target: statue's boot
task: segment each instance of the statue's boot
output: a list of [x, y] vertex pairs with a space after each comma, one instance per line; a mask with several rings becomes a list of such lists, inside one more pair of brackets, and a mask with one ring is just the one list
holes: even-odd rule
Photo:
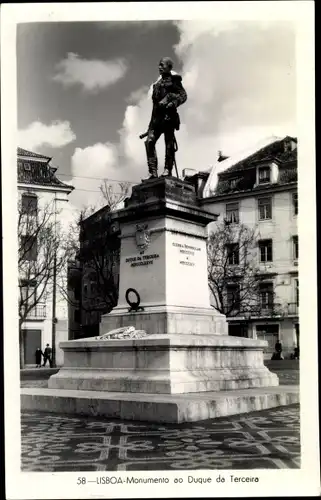
[[149, 175], [141, 179], [143, 180], [141, 181], [145, 181], [157, 178], [158, 176], [157, 174], [151, 173]]
[[166, 168], [165, 168], [162, 174], [161, 175], [162, 177], [171, 176], [172, 174], [170, 170]]
[[142, 181], [153, 179], [158, 177], [158, 162], [155, 147], [155, 143], [149, 140], [149, 136], [145, 143], [146, 152], [147, 156], [147, 161], [148, 169], [149, 173], [147, 177], [143, 178]]
[[149, 175], [142, 179], [142, 181], [146, 181], [152, 179], [154, 179], [158, 177], [157, 169], [158, 168], [153, 165], [154, 166], [149, 166]]
[[170, 176], [172, 175], [173, 163], [173, 159], [171, 155], [167, 154], [166, 153], [165, 160], [165, 164], [163, 173], [160, 175], [167, 177], [165, 176]]

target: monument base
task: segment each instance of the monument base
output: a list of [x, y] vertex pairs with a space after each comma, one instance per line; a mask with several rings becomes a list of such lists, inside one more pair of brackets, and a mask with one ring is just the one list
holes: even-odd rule
[[229, 391], [199, 393], [179, 395], [165, 395], [99, 392], [100, 391], [89, 391], [65, 390], [38, 388], [27, 388], [21, 389], [21, 410], [47, 412], [94, 417], [100, 417], [135, 421], [146, 421], [160, 423], [175, 423], [192, 422], [244, 413], [293, 404], [299, 402], [299, 386], [285, 386]]
[[219, 313], [212, 308], [203, 308], [174, 306], [150, 305], [144, 307], [144, 311], [132, 312], [128, 312], [129, 308], [117, 307], [110, 313], [102, 316], [100, 327], [100, 336], [112, 330], [127, 326], [133, 326], [138, 330], [145, 330], [147, 333], [152, 332], [155, 334], [181, 334], [228, 335], [228, 324], [225, 316]]
[[278, 386], [278, 377], [266, 368], [263, 361], [263, 349], [265, 342], [252, 339], [220, 335], [150, 335], [142, 339], [119, 340], [95, 340], [91, 339], [75, 340], [61, 343], [60, 347], [64, 350], [64, 365], [59, 372], [51, 377], [48, 382], [48, 387], [52, 389], [97, 391], [162, 394], [179, 394]]

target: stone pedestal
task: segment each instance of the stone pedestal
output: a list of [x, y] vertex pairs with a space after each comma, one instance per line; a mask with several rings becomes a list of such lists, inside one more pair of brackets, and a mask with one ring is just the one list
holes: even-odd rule
[[[207, 254], [206, 250], [207, 232], [206, 226], [218, 217], [198, 207], [194, 186], [174, 178], [165, 177], [146, 182], [134, 187], [131, 198], [127, 201], [125, 209], [118, 212], [118, 218], [121, 228], [121, 244], [120, 267], [119, 300], [117, 307], [109, 314], [102, 317], [100, 335], [116, 328], [132, 325], [149, 333], [214, 334], [228, 334], [226, 317], [218, 313], [210, 306], [207, 273]], [[133, 314], [128, 313], [129, 306], [126, 300], [126, 291], [133, 287], [139, 294], [143, 311]]]
[[[194, 186], [174, 178], [160, 178], [134, 187], [133, 192], [124, 209], [116, 213], [121, 230], [120, 283], [118, 307], [102, 318], [100, 335], [123, 326], [133, 326], [138, 330], [145, 330], [148, 335], [144, 338], [120, 340], [84, 339], [61, 343], [64, 354], [64, 367], [49, 379], [48, 390], [57, 404], [51, 403], [51, 409], [64, 404], [74, 406], [75, 390], [85, 395], [81, 407], [88, 401], [96, 401], [100, 411], [130, 419], [134, 418], [169, 422], [195, 420], [264, 408], [297, 400], [298, 395], [278, 387], [278, 377], [265, 367], [263, 361], [263, 350], [267, 343], [259, 340], [227, 336], [227, 320], [210, 306], [207, 276], [206, 226], [218, 217], [198, 207]], [[127, 289], [135, 289], [140, 297], [141, 310], [132, 311], [126, 300]], [[24, 401], [27, 406], [31, 404], [30, 395], [25, 394]], [[171, 415], [161, 415], [165, 408], [171, 408]], [[34, 404], [39, 408], [39, 393]], [[184, 398], [176, 402], [175, 396]]]
[[227, 336], [209, 335], [152, 335], [141, 339], [129, 340], [93, 340], [87, 339], [61, 343], [65, 356], [64, 368], [49, 379], [49, 387], [57, 389], [70, 389], [117, 392], [163, 394], [179, 394], [264, 387], [278, 385], [278, 377], [267, 369], [263, 363], [263, 348], [266, 342]]

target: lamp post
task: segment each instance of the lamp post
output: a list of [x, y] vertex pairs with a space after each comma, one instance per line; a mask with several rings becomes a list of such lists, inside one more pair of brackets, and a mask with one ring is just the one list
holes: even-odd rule
[[[251, 318], [251, 312], [249, 311], [244, 311], [243, 314], [246, 322], [249, 327], [249, 323]], [[251, 337], [254, 338], [253, 333], [254, 332], [250, 332], [252, 333]], [[249, 338], [249, 335], [248, 336]]]
[[57, 206], [57, 201], [56, 194], [55, 192], [54, 205], [54, 242], [55, 246], [54, 251], [53, 274], [53, 284], [52, 307], [52, 363], [52, 367], [56, 367], [56, 326], [57, 322], [56, 313], [56, 293], [57, 283], [56, 285], [57, 277], [57, 253], [56, 242], [57, 234], [56, 230], [57, 220], [56, 216]]

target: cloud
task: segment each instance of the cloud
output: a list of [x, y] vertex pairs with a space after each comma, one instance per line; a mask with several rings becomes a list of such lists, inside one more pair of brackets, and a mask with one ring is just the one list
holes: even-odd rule
[[126, 98], [126, 102], [127, 102], [130, 104], [137, 104], [141, 99], [145, 97], [149, 89], [149, 86], [143, 86], [143, 87], [133, 90], [130, 95]]
[[263, 127], [271, 128], [290, 121], [295, 121], [295, 41], [293, 29], [289, 23], [276, 23], [272, 25], [250, 22], [221, 24], [197, 23], [184, 21], [177, 24], [181, 35], [180, 40], [175, 49], [183, 63], [184, 83], [189, 96], [188, 104], [182, 110], [182, 116], [189, 132], [198, 137], [209, 133], [217, 139], [250, 127], [254, 129]]
[[25, 128], [18, 131], [18, 142], [19, 146], [31, 149], [43, 146], [49, 146], [53, 148], [60, 148], [72, 142], [76, 139], [76, 135], [72, 130], [69, 121], [54, 121], [48, 125], [44, 124], [39, 121], [35, 121]]
[[104, 61], [92, 59], [81, 59], [78, 54], [70, 52], [65, 59], [61, 60], [56, 66], [57, 72], [53, 78], [53, 80], [60, 82], [67, 87], [75, 85], [81, 85], [84, 90], [94, 92], [104, 88], [106, 88], [114, 84], [124, 76], [127, 70], [127, 66], [124, 60], [118, 59], [108, 61]]
[[[189, 99], [179, 110], [182, 123], [181, 129], [177, 134], [179, 149], [177, 160], [180, 168], [192, 168], [203, 171], [216, 161], [217, 151], [222, 148], [227, 154], [231, 154], [264, 137], [281, 133], [294, 133], [296, 116], [295, 45], [295, 35], [291, 24], [277, 23], [231, 22], [227, 23], [183, 21], [176, 24], [180, 34], [179, 43], [173, 48], [181, 62], [183, 81]], [[137, 139], [138, 134], [143, 133], [150, 119], [151, 103], [146, 90], [136, 105], [130, 104], [126, 110], [120, 136], [125, 155], [138, 167], [146, 164], [144, 147]], [[164, 150], [161, 137], [159, 146], [161, 163]]]
[[71, 160], [71, 167], [73, 179], [72, 183], [75, 189], [70, 196], [72, 203], [80, 208], [83, 206], [94, 206], [98, 208], [106, 204], [100, 192], [100, 187], [103, 183], [103, 179], [109, 180], [115, 187], [116, 192], [118, 188], [118, 183], [114, 183], [113, 179], [127, 180], [127, 172], [119, 166], [118, 150], [116, 146], [107, 142], [105, 143], [97, 143], [91, 146], [84, 148], [76, 148]]
[[[181, 21], [176, 24], [179, 34], [179, 42], [173, 49], [181, 64], [181, 72], [188, 97], [187, 102], [179, 108], [182, 125], [180, 131], [176, 133], [179, 149], [176, 156], [179, 171], [188, 168], [198, 170], [206, 170], [216, 163], [218, 149], [224, 154], [231, 155], [271, 135], [296, 135], [296, 79], [295, 56], [295, 31], [290, 23], [229, 22], [225, 23], [194, 21]], [[139, 182], [141, 177], [147, 173], [146, 156], [143, 142], [137, 137], [146, 130], [150, 119], [152, 104], [147, 87], [153, 82], [146, 82], [147, 88], [133, 90], [124, 115], [122, 127], [119, 133], [119, 143], [114, 145], [118, 153], [115, 157], [115, 163], [106, 167], [106, 175], [113, 174], [117, 180], [125, 178]], [[160, 171], [164, 163], [164, 141], [162, 136], [157, 144]]]

